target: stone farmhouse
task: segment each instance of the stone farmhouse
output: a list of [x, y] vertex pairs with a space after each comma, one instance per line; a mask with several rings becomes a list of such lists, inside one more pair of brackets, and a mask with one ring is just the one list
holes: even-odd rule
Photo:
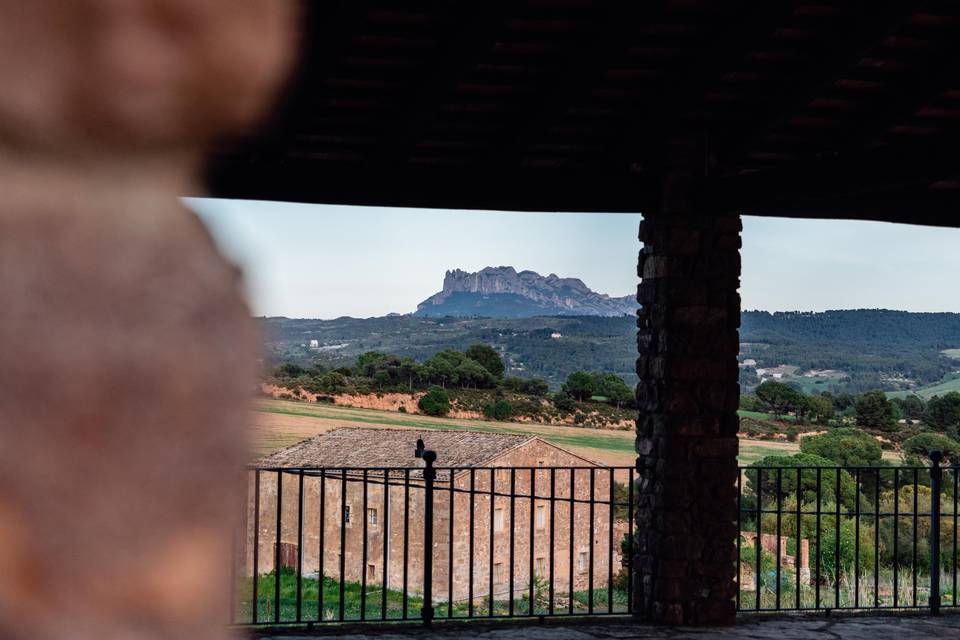
[[[613, 471], [533, 436], [458, 431], [340, 428], [299, 443], [260, 460], [251, 475], [246, 528], [246, 571], [253, 575], [254, 522], [259, 529], [257, 573], [271, 572], [278, 557], [281, 565], [295, 568], [302, 561], [302, 574], [381, 586], [413, 594], [423, 592], [424, 478], [414, 454], [418, 438], [438, 454], [434, 501], [433, 591], [436, 602], [473, 600], [481, 603], [493, 585], [494, 598], [507, 600], [511, 581], [511, 530], [514, 598], [528, 594], [531, 566], [538, 585], [546, 585], [552, 571], [557, 602], [570, 592], [571, 560], [574, 592], [588, 590], [592, 560], [594, 589], [606, 588], [612, 570], [614, 577], [621, 567], [620, 544], [628, 525], [609, 510]], [[277, 501], [282, 505], [278, 554], [277, 550]], [[591, 521], [590, 497], [591, 485], [595, 501]], [[298, 539], [298, 521], [302, 512], [302, 539]], [[613, 481], [624, 484], [628, 479], [617, 476]], [[277, 475], [283, 480], [278, 496]], [[610, 547], [612, 523], [615, 545]], [[384, 477], [390, 486], [385, 496]], [[254, 499], [259, 485], [259, 502]]]

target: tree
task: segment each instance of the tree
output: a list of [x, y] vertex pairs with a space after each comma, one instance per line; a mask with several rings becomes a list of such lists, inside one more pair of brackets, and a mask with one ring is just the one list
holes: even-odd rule
[[616, 405], [619, 409], [622, 404], [631, 402], [634, 398], [634, 391], [616, 374], [608, 373], [606, 374], [596, 374], [594, 384], [594, 393], [608, 398], [608, 402]]
[[533, 378], [525, 381], [524, 390], [526, 393], [537, 396], [543, 396], [547, 394], [549, 390], [549, 387], [546, 381], [541, 378]]
[[800, 394], [794, 389], [788, 385], [780, 382], [772, 381], [766, 381], [757, 388], [756, 392], [757, 398], [764, 403], [770, 413], [777, 414], [782, 414], [795, 409], [800, 403]]
[[806, 398], [807, 404], [807, 409], [814, 422], [821, 424], [826, 424], [835, 416], [835, 409], [830, 397], [820, 396], [810, 396]]
[[331, 394], [335, 394], [342, 393], [348, 389], [348, 379], [342, 374], [335, 371], [330, 371], [322, 376], [318, 382], [321, 389], [325, 392]]
[[584, 401], [594, 395], [595, 389], [594, 377], [585, 372], [579, 371], [568, 375], [567, 379], [563, 386], [563, 390], [569, 395], [580, 401]]
[[896, 423], [893, 406], [882, 391], [874, 390], [861, 396], [855, 401], [856, 421], [858, 426], [888, 431], [896, 430]]
[[934, 396], [928, 401], [923, 420], [931, 429], [955, 435], [960, 431], [960, 392], [950, 392], [942, 396]]
[[418, 402], [418, 407], [424, 414], [432, 416], [443, 416], [449, 413], [450, 407], [449, 396], [445, 390], [436, 386], [432, 386], [428, 391]]
[[[821, 494], [833, 496], [837, 478], [836, 463], [823, 457], [806, 453], [791, 455], [776, 455], [768, 456], [752, 464], [746, 471], [751, 493], [755, 497], [759, 487], [763, 505], [768, 506], [777, 502], [777, 482], [779, 474], [780, 497], [781, 502], [797, 494], [797, 467], [804, 467], [800, 472], [800, 491], [803, 503], [816, 503], [817, 471], [815, 467], [824, 467], [821, 471]], [[842, 504], [851, 508], [855, 506], [857, 488], [853, 477], [846, 471], [840, 469], [840, 499]], [[776, 467], [783, 468], [779, 473]]]
[[923, 419], [926, 406], [922, 398], [916, 395], [912, 394], [902, 398], [896, 398], [892, 401], [898, 405], [904, 418], [911, 420], [921, 420]]
[[956, 462], [960, 453], [960, 443], [942, 434], [931, 432], [924, 432], [905, 440], [902, 444], [902, 454], [905, 464], [909, 466], [921, 466], [928, 463], [930, 451], [939, 450], [943, 455], [945, 465]]
[[462, 388], [470, 388], [468, 387], [483, 388], [493, 386], [494, 379], [488, 370], [475, 360], [466, 357], [455, 369], [456, 378]]
[[875, 466], [882, 458], [882, 450], [879, 444], [873, 436], [859, 429], [853, 428], [838, 428], [819, 435], [803, 437], [800, 442], [800, 451], [805, 454], [815, 455], [829, 460], [839, 466]]
[[492, 403], [484, 406], [483, 410], [485, 417], [495, 420], [504, 421], [511, 417], [513, 409], [509, 402], [504, 399], [499, 399]]
[[466, 357], [477, 362], [482, 366], [496, 379], [502, 379], [504, 371], [504, 364], [498, 352], [492, 346], [481, 344], [473, 344], [465, 352]]
[[357, 373], [364, 376], [371, 377], [375, 374], [375, 364], [380, 360], [387, 357], [387, 354], [375, 351], [370, 351], [360, 355], [357, 360]]

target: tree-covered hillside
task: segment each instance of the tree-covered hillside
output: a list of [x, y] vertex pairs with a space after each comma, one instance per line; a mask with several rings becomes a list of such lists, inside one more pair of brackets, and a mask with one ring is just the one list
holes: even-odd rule
[[[446, 349], [463, 351], [475, 343], [491, 344], [503, 357], [509, 376], [544, 378], [555, 390], [573, 371], [599, 371], [617, 374], [630, 384], [635, 384], [636, 324], [633, 317], [543, 317], [519, 319], [388, 317], [364, 319], [298, 320], [283, 318], [261, 318], [266, 357], [272, 365], [286, 362], [334, 364], [353, 361], [365, 351], [382, 351], [421, 362]], [[811, 369], [835, 369], [838, 375], [815, 388], [858, 393], [877, 388], [892, 390], [932, 384], [960, 367], [960, 360], [947, 357], [941, 351], [960, 347], [960, 314], [927, 314], [880, 310], [858, 310], [817, 313], [771, 313], [755, 311], [743, 312], [741, 335], [743, 358], [756, 360], [756, 367], [798, 366], [798, 376]]]

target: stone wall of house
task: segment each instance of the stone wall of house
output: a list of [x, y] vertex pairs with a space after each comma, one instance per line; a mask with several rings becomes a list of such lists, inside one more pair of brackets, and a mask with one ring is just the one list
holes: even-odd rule
[[[531, 558], [535, 576], [549, 580], [552, 547], [554, 583], [558, 599], [570, 589], [570, 520], [571, 470], [554, 470], [554, 545], [550, 545], [551, 472], [544, 467], [582, 467], [574, 472], [573, 542], [573, 583], [575, 592], [588, 590], [591, 543], [593, 548], [594, 588], [607, 588], [610, 565], [615, 575], [621, 566], [620, 540], [615, 537], [612, 562], [609, 555], [610, 511], [606, 504], [595, 504], [592, 518], [587, 501], [590, 495], [590, 467], [594, 470], [594, 496], [597, 501], [610, 501], [610, 471], [536, 439], [490, 461], [491, 466], [454, 474], [453, 529], [453, 600], [459, 602], [469, 600], [471, 562], [473, 569], [473, 600], [478, 603], [490, 594], [490, 526], [493, 513], [493, 590], [495, 599], [506, 600], [510, 590], [510, 527], [515, 526], [513, 545], [514, 594], [517, 599], [528, 593]], [[330, 471], [325, 478], [304, 475], [302, 556], [304, 576], [318, 576], [322, 554], [324, 576], [340, 578], [340, 533], [344, 532], [344, 577], [349, 582], [360, 582], [365, 572], [368, 584], [383, 584], [384, 540], [388, 546], [388, 589], [402, 590], [404, 579], [404, 534], [407, 521], [407, 586], [410, 593], [422, 593], [424, 496], [423, 479], [415, 477], [410, 481], [408, 503], [402, 473], [391, 472], [388, 503], [384, 504], [383, 471], [369, 470], [365, 511], [362, 475], [355, 472], [346, 481], [346, 498], [351, 520], [341, 529], [343, 480]], [[449, 476], [441, 469], [435, 487], [433, 591], [436, 601], [448, 601], [450, 591], [451, 517]], [[275, 565], [277, 472], [263, 471], [260, 477], [258, 573], [271, 572]], [[281, 557], [292, 558], [298, 545], [299, 477], [296, 472], [282, 473]], [[254, 504], [250, 499], [247, 510], [247, 528], [243, 567], [252, 576]], [[533, 482], [535, 496], [531, 535], [531, 499], [515, 497], [511, 519], [511, 466], [515, 494], [529, 496]], [[323, 486], [324, 538], [320, 543], [320, 482]], [[622, 470], [615, 475], [615, 482], [625, 484], [628, 475]], [[615, 523], [615, 531], [621, 538], [627, 523]], [[253, 471], [249, 479], [249, 496], [255, 495]], [[363, 555], [364, 519], [366, 523], [367, 557]], [[470, 514], [473, 518], [473, 554], [470, 545]], [[493, 512], [490, 498], [491, 475], [494, 485]], [[471, 475], [474, 494], [471, 499]]]

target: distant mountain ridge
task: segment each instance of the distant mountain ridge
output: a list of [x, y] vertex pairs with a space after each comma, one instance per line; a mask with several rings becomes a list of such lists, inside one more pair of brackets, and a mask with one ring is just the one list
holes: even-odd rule
[[441, 291], [420, 303], [414, 315], [424, 317], [459, 316], [463, 317], [518, 318], [558, 315], [569, 316], [600, 316], [611, 317], [634, 314], [639, 306], [632, 295], [613, 297], [593, 291], [578, 278], [562, 278], [554, 274], [543, 276], [536, 272], [527, 270], [518, 272], [511, 266], [488, 267], [473, 273], [457, 269], [446, 271]]

